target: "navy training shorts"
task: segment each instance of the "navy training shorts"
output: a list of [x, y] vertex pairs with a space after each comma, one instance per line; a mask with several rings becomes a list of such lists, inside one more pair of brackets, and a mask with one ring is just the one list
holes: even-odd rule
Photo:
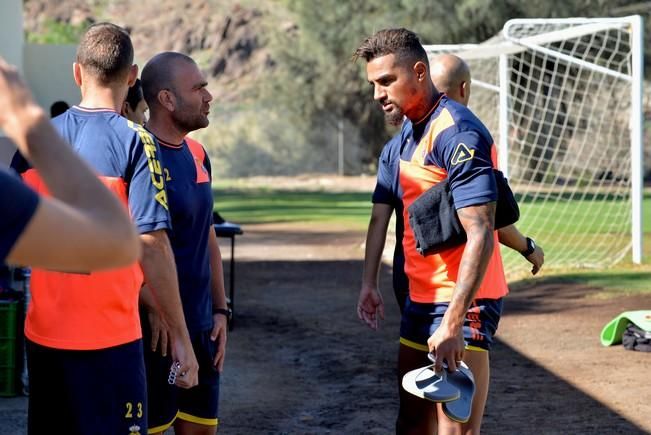
[[168, 378], [172, 361], [171, 356], [162, 357], [159, 348], [155, 353], [150, 350], [151, 333], [146, 322], [147, 317], [142, 315], [143, 331], [143, 337], [145, 348], [145, 364], [147, 373], [149, 432], [154, 433], [162, 432], [172, 426], [177, 418], [194, 423], [211, 426], [218, 426], [218, 408], [220, 375], [213, 363], [217, 350], [217, 343], [210, 339], [211, 330], [190, 334], [193, 347], [199, 366], [199, 384], [191, 389], [183, 389], [168, 383]]
[[[428, 348], [427, 341], [440, 325], [449, 303], [423, 303], [413, 302], [408, 297], [401, 320], [400, 333], [400, 341], [403, 345], [427, 352]], [[503, 306], [503, 298], [498, 299], [478, 299], [473, 302], [466, 315], [463, 328], [463, 334], [467, 344], [466, 349], [470, 350], [489, 351], [493, 342], [493, 338], [498, 326]]]
[[134, 434], [145, 434], [147, 425], [146, 380], [141, 339], [126, 344], [98, 350], [62, 350], [41, 346], [26, 339], [29, 375], [28, 434], [33, 435], [58, 432], [83, 435], [92, 433], [97, 435]]

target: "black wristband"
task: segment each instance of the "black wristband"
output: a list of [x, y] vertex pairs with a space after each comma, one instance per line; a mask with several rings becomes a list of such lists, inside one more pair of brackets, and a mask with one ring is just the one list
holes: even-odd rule
[[230, 309], [218, 308], [214, 308], [212, 309], [212, 313], [213, 315], [217, 314], [221, 314], [223, 315], [228, 319], [230, 319], [231, 315], [231, 311]]
[[527, 257], [531, 255], [535, 250], [536, 249], [536, 245], [532, 238], [526, 237], [527, 246], [526, 250], [520, 252], [522, 256]]

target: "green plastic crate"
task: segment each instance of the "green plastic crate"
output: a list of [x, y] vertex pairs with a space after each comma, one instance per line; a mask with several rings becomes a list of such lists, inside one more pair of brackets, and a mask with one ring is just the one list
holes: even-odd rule
[[18, 310], [21, 304], [17, 301], [11, 300], [0, 300], [0, 396], [15, 396], [17, 393], [17, 374], [16, 367], [17, 355], [16, 351], [17, 343], [17, 338], [16, 334], [18, 322]]
[[19, 303], [18, 301], [10, 300], [0, 300], [0, 339], [15, 339], [16, 335], [17, 319]]
[[0, 397], [8, 397], [17, 395], [17, 379], [15, 367], [0, 367]]
[[0, 339], [0, 368], [5, 367], [15, 367], [16, 357], [16, 339]]

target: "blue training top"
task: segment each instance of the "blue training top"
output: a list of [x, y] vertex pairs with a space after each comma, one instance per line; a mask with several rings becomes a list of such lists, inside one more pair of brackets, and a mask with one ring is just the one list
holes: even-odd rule
[[402, 145], [404, 135], [410, 133], [410, 128], [403, 128], [401, 132], [392, 137], [384, 146], [380, 155], [378, 162], [377, 182], [372, 197], [372, 202], [390, 205], [394, 209], [396, 216], [395, 229], [396, 243], [393, 258], [393, 284], [394, 290], [408, 290], [409, 285], [407, 277], [404, 271], [404, 262], [403, 239], [404, 227], [403, 212], [402, 193], [399, 181], [399, 164]]
[[9, 253], [31, 219], [37, 207], [39, 200], [37, 194], [27, 187], [20, 179], [3, 169], [0, 169], [0, 206], [3, 210], [0, 214], [0, 264], [4, 263], [6, 257]]
[[[117, 185], [124, 184], [126, 198], [132, 219], [140, 234], [170, 227], [170, 221], [162, 169], [159, 159], [159, 149], [152, 136], [143, 127], [128, 120], [111, 109], [90, 109], [74, 106], [51, 121], [65, 140], [71, 144], [76, 153], [86, 161], [104, 183], [115, 191]], [[16, 153], [10, 166], [20, 173], [25, 173], [31, 168], [20, 154]]]
[[211, 231], [214, 231], [212, 218], [213, 202], [211, 183], [211, 166], [207, 155], [201, 144], [187, 137], [180, 146], [160, 142], [173, 228], [170, 232], [170, 240], [175, 257], [181, 298], [186, 322], [189, 332], [193, 333], [209, 330], [213, 327], [210, 258], [208, 247], [208, 239]]
[[[400, 157], [404, 161], [411, 161], [414, 153], [422, 140], [430, 140], [434, 143], [422, 149], [429, 150], [424, 156], [424, 166], [433, 165], [446, 171], [456, 209], [475, 205], [479, 205], [497, 200], [497, 188], [493, 173], [492, 151], [494, 147], [493, 139], [484, 125], [468, 108], [442, 94], [438, 103], [426, 119], [417, 124], [407, 121], [403, 127], [403, 146]], [[429, 133], [431, 122], [437, 119], [444, 110], [450, 118], [450, 126], [425, 138], [425, 133]]]
[[[486, 128], [469, 109], [439, 93], [429, 113], [416, 123], [409, 122], [405, 128], [411, 125], [412, 133], [405, 136], [401, 154], [399, 174], [404, 210], [408, 209], [415, 200], [432, 187], [447, 179], [457, 209], [489, 203], [497, 200], [497, 189], [493, 169], [497, 159], [492, 138]], [[411, 301], [427, 303], [449, 302], [454, 292], [465, 247], [465, 243], [433, 255], [423, 256], [417, 251], [414, 231], [406, 220], [403, 244], [405, 251], [405, 270], [409, 278]], [[508, 293], [498, 242], [495, 243], [482, 284], [475, 297], [497, 299]], [[497, 239], [496, 231], [492, 236]]]

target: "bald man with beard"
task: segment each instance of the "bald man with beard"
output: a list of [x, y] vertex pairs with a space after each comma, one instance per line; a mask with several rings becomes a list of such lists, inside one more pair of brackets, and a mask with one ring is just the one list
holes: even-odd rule
[[228, 309], [225, 296], [221, 255], [213, 227], [212, 173], [209, 157], [202, 144], [186, 136], [191, 132], [208, 127], [210, 104], [213, 98], [207, 87], [207, 80], [193, 59], [181, 53], [165, 52], [157, 55], [148, 62], [142, 73], [143, 94], [150, 111], [150, 117], [146, 127], [160, 145], [163, 168], [165, 174], [172, 228], [169, 233], [171, 244], [175, 257], [182, 304], [187, 326], [199, 364], [199, 385], [189, 390], [182, 390], [167, 382], [167, 374], [171, 361], [166, 350], [167, 345], [166, 332], [159, 321], [150, 289], [143, 288], [141, 302], [146, 312], [143, 318], [143, 335], [150, 345], [145, 354], [148, 389], [149, 434], [162, 433], [173, 426], [176, 435], [214, 435], [217, 431], [220, 374], [223, 368], [226, 346]]

